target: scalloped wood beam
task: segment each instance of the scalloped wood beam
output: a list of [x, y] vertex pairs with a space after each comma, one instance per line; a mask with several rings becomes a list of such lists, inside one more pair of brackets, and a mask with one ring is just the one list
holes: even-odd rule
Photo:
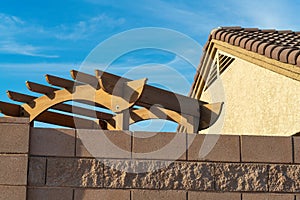
[[[58, 113], [47, 111], [45, 111], [45, 112], [39, 115], [36, 119], [36, 121], [52, 124], [68, 127], [73, 128], [90, 129], [99, 127], [98, 123], [94, 121], [86, 119]], [[0, 112], [7, 116], [20, 117], [20, 112], [23, 108], [19, 105], [14, 104], [0, 101]]]
[[[58, 90], [60, 90], [59, 89], [52, 87], [36, 83], [28, 81], [26, 83], [27, 88], [31, 91], [34, 92], [41, 94], [44, 94], [51, 97], [52, 98], [54, 92]], [[105, 108], [103, 106], [95, 102], [86, 101], [82, 100], [75, 100], [73, 101], [89, 105], [94, 106], [101, 108]], [[46, 93], [48, 94], [45, 94]]]
[[[54, 105], [51, 109], [52, 109], [65, 112], [73, 113], [75, 114], [93, 118], [108, 120], [111, 120], [114, 116], [114, 115], [107, 113], [102, 112], [88, 109], [77, 106], [70, 105], [66, 104], [56, 104], [58, 105]], [[32, 96], [25, 94], [20, 93], [11, 91], [7, 91], [7, 94], [10, 99], [19, 102], [26, 103], [30, 103], [34, 101], [37, 97]]]

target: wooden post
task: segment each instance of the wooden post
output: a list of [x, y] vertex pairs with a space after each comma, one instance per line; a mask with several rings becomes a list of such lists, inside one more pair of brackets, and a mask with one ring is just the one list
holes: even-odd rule
[[129, 130], [130, 116], [129, 109], [125, 109], [127, 110], [124, 110], [116, 114], [115, 118], [116, 126], [116, 130]]
[[183, 118], [186, 119], [185, 123], [183, 123], [186, 131], [188, 133], [198, 133], [199, 123], [199, 118], [194, 116], [188, 115], [182, 115]]

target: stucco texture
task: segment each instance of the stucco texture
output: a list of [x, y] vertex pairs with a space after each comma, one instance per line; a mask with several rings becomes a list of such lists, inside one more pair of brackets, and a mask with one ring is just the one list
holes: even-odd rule
[[[264, 68], [235, 57], [235, 61], [221, 74], [221, 79], [223, 84], [225, 96], [225, 111], [223, 128], [220, 133], [227, 134], [252, 135], [292, 135], [300, 131], [300, 82]], [[210, 102], [211, 91], [213, 91], [214, 85], [212, 85], [210, 92], [207, 90], [203, 93], [201, 99]]]

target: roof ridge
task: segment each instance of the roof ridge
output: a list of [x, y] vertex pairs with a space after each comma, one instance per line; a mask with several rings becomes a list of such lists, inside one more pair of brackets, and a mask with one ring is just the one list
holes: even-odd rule
[[222, 26], [215, 28], [212, 30], [216, 29], [221, 30], [237, 30], [254, 31], [267, 32], [271, 32], [288, 33], [295, 33], [299, 34], [300, 32], [300, 31], [296, 31], [281, 29], [260, 29], [256, 27], [249, 27], [233, 26]]

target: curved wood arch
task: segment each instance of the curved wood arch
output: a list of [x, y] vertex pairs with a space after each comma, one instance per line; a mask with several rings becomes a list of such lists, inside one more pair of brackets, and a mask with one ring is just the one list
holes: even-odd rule
[[157, 107], [151, 112], [149, 109], [143, 108], [135, 110], [131, 110], [130, 113], [131, 117], [130, 120], [130, 124], [133, 124], [141, 121], [155, 119], [164, 119], [166, 120], [175, 122], [179, 124], [184, 125], [183, 123], [184, 119], [183, 118], [179, 113], [162, 108], [158, 107]]
[[[76, 86], [74, 87], [74, 91], [70, 91], [66, 89], [64, 89], [58, 90], [53, 93], [53, 98], [48, 97], [50, 96], [44, 95], [35, 99], [30, 103], [22, 105], [23, 109], [29, 114], [30, 122], [32, 121], [39, 115], [45, 111], [58, 104], [68, 101], [77, 100], [90, 101], [95, 102], [105, 107], [109, 107], [110, 103], [106, 100], [108, 97], [107, 93], [101, 92], [101, 90], [96, 91], [95, 89], [88, 85], [79, 85], [81, 86]], [[99, 95], [101, 95], [105, 96], [102, 101], [99, 101]], [[95, 94], [91, 96], [90, 97], [91, 94]]]
[[[68, 101], [75, 101], [73, 100], [82, 101], [87, 101], [94, 102], [115, 112], [117, 111], [121, 111], [130, 107], [134, 105], [135, 101], [139, 98], [142, 92], [144, 84], [146, 80], [142, 79], [143, 80], [138, 80], [136, 90], [135, 90], [137, 95], [135, 95], [134, 99], [131, 98], [130, 101], [127, 101], [130, 97], [124, 97], [112, 95], [106, 92], [101, 88], [97, 90], [90, 85], [78, 85], [73, 87], [72, 91], [65, 89], [54, 91], [51, 98], [46, 95], [44, 95], [35, 99], [31, 102], [22, 105], [23, 108], [28, 114], [31, 122], [38, 116], [45, 111], [58, 104]], [[127, 85], [131, 86], [130, 83]]]
[[[148, 118], [150, 119], [145, 119], [138, 121], [130, 123], [130, 125], [133, 125], [140, 122], [144, 122], [150, 120], [162, 120], [164, 122], [168, 122], [171, 123], [169, 122], [175, 123], [177, 126], [182, 124], [179, 124], [173, 120], [167, 119], [153, 118]], [[158, 132], [160, 132], [159, 130]]]

